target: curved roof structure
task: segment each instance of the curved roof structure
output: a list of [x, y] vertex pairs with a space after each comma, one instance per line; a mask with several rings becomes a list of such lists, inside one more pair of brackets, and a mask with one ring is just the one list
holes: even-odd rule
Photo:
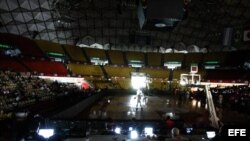
[[[144, 29], [140, 28], [138, 16], [138, 0], [0, 0], [0, 32], [16, 34], [35, 39], [42, 40], [47, 40], [63, 44], [98, 47], [106, 49], [139, 51], [150, 52], [164, 51], [175, 48], [194, 52], [193, 46], [203, 51], [228, 51], [238, 49], [249, 49], [249, 44], [245, 44], [244, 37], [249, 37], [248, 26], [250, 19], [250, 0], [184, 0], [183, 2], [186, 14], [184, 18], [171, 30], [151, 29]], [[148, 0], [142, 0], [142, 3], [147, 4]]]

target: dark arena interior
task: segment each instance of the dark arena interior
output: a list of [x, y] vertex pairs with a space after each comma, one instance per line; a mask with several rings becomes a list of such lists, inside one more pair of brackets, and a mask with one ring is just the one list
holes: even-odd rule
[[[250, 130], [250, 0], [244, 0], [0, 0], [0, 141], [173, 141], [221, 141], [228, 140], [227, 128]], [[241, 132], [241, 136], [245, 133], [249, 137], [249, 132]], [[242, 137], [238, 141], [246, 139]]]

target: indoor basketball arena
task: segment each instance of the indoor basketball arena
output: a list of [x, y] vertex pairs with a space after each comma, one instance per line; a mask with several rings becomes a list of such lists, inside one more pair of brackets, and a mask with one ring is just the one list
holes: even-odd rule
[[0, 0], [0, 141], [204, 141], [245, 140], [249, 137], [250, 121], [250, 1], [246, 0]]

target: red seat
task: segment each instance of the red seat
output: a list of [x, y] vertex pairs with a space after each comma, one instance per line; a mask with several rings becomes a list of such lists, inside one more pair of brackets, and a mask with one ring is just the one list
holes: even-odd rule
[[33, 71], [35, 71], [39, 73], [43, 73], [45, 75], [52, 75], [57, 74], [59, 76], [66, 76], [67, 74], [67, 69], [65, 68], [63, 63], [59, 62], [53, 62], [48, 60], [28, 59], [23, 59], [22, 62], [26, 65]]
[[6, 56], [0, 56], [0, 61], [1, 59], [0, 64], [0, 68], [4, 70], [11, 70], [19, 72], [26, 72], [28, 71], [23, 65], [18, 62], [14, 58]]

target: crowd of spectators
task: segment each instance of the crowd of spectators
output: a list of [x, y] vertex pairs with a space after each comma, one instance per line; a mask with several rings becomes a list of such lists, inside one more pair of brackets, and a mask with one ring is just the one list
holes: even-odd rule
[[10, 118], [12, 114], [11, 113], [17, 109], [43, 101], [50, 100], [60, 96], [68, 95], [72, 93], [77, 93], [81, 92], [81, 89], [74, 85], [59, 83], [56, 81], [51, 81], [43, 79], [41, 79], [38, 77], [27, 73], [23, 74], [15, 72], [9, 71], [0, 71], [0, 119]]
[[227, 108], [233, 110], [243, 113], [250, 114], [250, 87], [246, 85], [242, 85], [244, 86], [236, 86], [221, 88], [217, 87], [215, 88], [211, 88], [211, 93], [212, 93], [215, 105], [219, 106], [223, 108]]
[[[237, 111], [241, 113], [250, 114], [250, 87], [247, 85], [239, 85], [241, 86], [221, 87], [217, 86], [219, 87], [210, 88], [211, 93], [213, 98], [214, 104], [216, 107], [221, 108], [225, 108], [230, 110]], [[198, 88], [197, 91], [188, 91], [190, 90], [185, 91], [181, 91], [177, 92], [177, 96], [179, 101], [182, 102], [186, 100], [196, 100], [200, 102], [202, 107], [206, 107], [205, 106], [207, 102], [206, 93], [204, 89], [202, 89]]]

